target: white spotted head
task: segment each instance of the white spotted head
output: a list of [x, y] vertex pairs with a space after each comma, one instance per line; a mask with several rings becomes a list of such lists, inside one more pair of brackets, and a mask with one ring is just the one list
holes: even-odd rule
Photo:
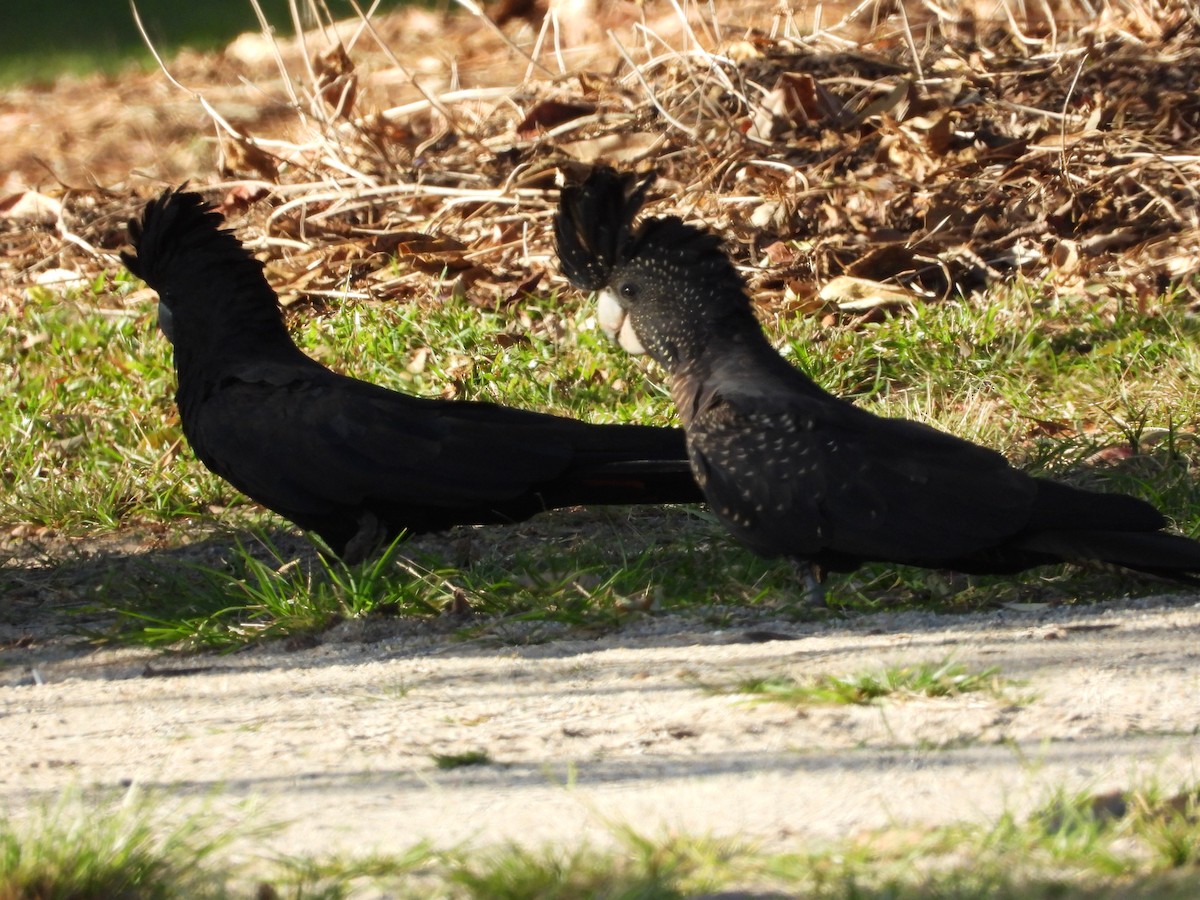
[[723, 251], [721, 238], [676, 217], [648, 218], [635, 228], [633, 222], [652, 180], [635, 181], [608, 168], [596, 169], [581, 185], [563, 190], [555, 225], [557, 245], [564, 274], [577, 286], [599, 292], [598, 318], [603, 330], [629, 353], [648, 353], [669, 369], [702, 351], [708, 338], [727, 323], [755, 323], [743, 280]]

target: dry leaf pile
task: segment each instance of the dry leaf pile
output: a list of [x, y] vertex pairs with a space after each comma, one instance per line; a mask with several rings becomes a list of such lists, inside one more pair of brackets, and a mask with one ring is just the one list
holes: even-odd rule
[[1200, 260], [1200, 16], [1193, 4], [1168, 0], [1111, 0], [1098, 7], [1043, 3], [1035, 13], [1010, 4], [946, 7], [881, 0], [846, 8], [724, 2], [682, 6], [673, 0], [648, 0], [640, 9], [615, 1], [569, 8], [560, 3], [496, 27], [474, 7], [447, 14], [412, 9], [367, 22], [330, 23], [292, 42], [245, 35], [218, 56], [185, 55], [166, 64], [177, 85], [161, 73], [62, 84], [49, 94], [60, 115], [41, 123], [33, 92], [9, 92], [0, 113], [16, 129], [0, 160], [8, 179], [0, 197], [0, 280], [11, 303], [31, 284], [92, 277], [113, 265], [126, 218], [163, 186], [189, 178], [214, 196], [268, 264], [268, 274], [285, 298], [332, 296], [409, 300], [461, 295], [480, 305], [501, 305], [558, 283], [550, 232], [558, 175], [598, 161], [660, 173], [651, 212], [702, 220], [724, 233], [763, 303], [778, 309], [864, 311], [969, 293], [1021, 273], [1060, 297], [1102, 290], [1143, 305], [1173, 287], [1195, 293]]

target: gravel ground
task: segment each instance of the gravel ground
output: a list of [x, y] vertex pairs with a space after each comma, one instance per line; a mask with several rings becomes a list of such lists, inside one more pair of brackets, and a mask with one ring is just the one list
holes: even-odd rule
[[[70, 788], [117, 791], [134, 784], [179, 798], [179, 809], [226, 809], [236, 817], [253, 807], [253, 823], [282, 822], [268, 843], [289, 853], [396, 849], [424, 837], [437, 844], [572, 841], [584, 834], [601, 844], [615, 822], [652, 834], [667, 829], [755, 839], [767, 846], [794, 846], [798, 840], [835, 839], [866, 829], [992, 819], [1004, 810], [1025, 811], [1058, 786], [1100, 791], [1156, 780], [1167, 789], [1196, 781], [1200, 607], [1195, 595], [1173, 595], [1071, 608], [1025, 608], [954, 617], [911, 613], [805, 625], [766, 620], [719, 631], [693, 617], [633, 617], [619, 633], [596, 640], [560, 640], [524, 647], [456, 641], [434, 623], [390, 622], [340, 625], [317, 646], [293, 652], [267, 648], [223, 656], [166, 657], [141, 649], [78, 653], [54, 644], [8, 651], [0, 677], [0, 740], [8, 758], [0, 773], [0, 809], [17, 813]], [[994, 666], [1010, 683], [1001, 693], [889, 700], [878, 705], [789, 707], [710, 690], [748, 677], [853, 673], [885, 665], [939, 661], [948, 657], [975, 671]], [[435, 755], [486, 751], [486, 765], [440, 770]]]

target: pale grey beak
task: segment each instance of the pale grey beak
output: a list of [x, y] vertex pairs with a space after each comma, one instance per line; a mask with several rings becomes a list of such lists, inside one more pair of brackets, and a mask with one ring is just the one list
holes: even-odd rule
[[615, 340], [627, 352], [633, 355], [645, 354], [646, 350], [634, 331], [631, 320], [627, 313], [621, 306], [612, 290], [606, 289], [599, 293], [597, 307], [597, 318], [601, 327], [609, 338]]

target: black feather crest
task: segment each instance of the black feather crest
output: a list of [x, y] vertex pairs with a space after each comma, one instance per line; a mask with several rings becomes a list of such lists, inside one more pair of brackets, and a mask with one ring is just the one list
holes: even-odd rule
[[554, 225], [557, 250], [563, 273], [571, 283], [584, 290], [597, 290], [607, 285], [614, 267], [621, 262], [632, 231], [633, 220], [644, 203], [646, 194], [656, 178], [653, 172], [640, 179], [632, 173], [620, 173], [610, 167], [602, 166], [594, 169], [583, 183], [566, 186], [562, 189], [559, 206]]
[[703, 228], [686, 223], [677, 216], [647, 218], [635, 230], [634, 221], [655, 178], [653, 173], [640, 179], [632, 173], [620, 173], [610, 167], [602, 166], [594, 169], [582, 183], [563, 188], [555, 221], [555, 237], [562, 271], [571, 283], [584, 290], [598, 290], [608, 285], [615, 269], [638, 261], [680, 266], [715, 287], [734, 292], [744, 289], [744, 280], [723, 251], [723, 238]]
[[131, 219], [128, 223], [129, 238], [135, 250], [121, 252], [121, 260], [131, 272], [156, 290], [175, 273], [174, 262], [179, 257], [200, 253], [213, 262], [250, 261], [259, 271], [263, 267], [243, 246], [231, 230], [223, 228], [224, 218], [204, 196], [181, 188], [168, 189], [146, 205], [141, 219]]

